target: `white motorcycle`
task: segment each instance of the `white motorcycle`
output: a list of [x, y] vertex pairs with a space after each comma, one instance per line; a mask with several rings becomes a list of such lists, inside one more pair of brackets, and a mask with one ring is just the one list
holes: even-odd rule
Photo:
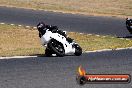
[[56, 54], [56, 55], [61, 57], [65, 55], [73, 55], [80, 56], [82, 53], [82, 48], [74, 41], [71, 42], [71, 43], [67, 41], [67, 39], [62, 35], [61, 34], [52, 32], [47, 29], [44, 35], [42, 35], [41, 40], [42, 45], [45, 47], [46, 47], [45, 54], [47, 56], [52, 56], [52, 54]]

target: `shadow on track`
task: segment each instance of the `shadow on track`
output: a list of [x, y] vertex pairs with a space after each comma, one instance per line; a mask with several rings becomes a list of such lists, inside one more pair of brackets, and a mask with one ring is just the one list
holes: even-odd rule
[[[45, 54], [33, 54], [28, 56], [32, 56], [43, 57], [60, 57], [55, 55], [50, 56], [46, 56]], [[66, 55], [63, 57], [68, 56], [76, 56], [74, 55]]]
[[132, 37], [132, 35], [127, 36], [117, 37], [118, 38], [127, 38], [131, 39]]

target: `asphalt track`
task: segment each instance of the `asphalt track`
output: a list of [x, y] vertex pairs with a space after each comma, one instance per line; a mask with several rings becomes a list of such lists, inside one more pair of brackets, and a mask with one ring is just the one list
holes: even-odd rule
[[123, 37], [128, 35], [129, 34], [127, 30], [126, 31], [125, 23], [125, 19], [121, 19], [114, 17], [97, 17], [81, 15], [65, 14], [61, 13], [57, 13], [45, 11], [38, 11], [32, 10], [20, 9], [12, 8], [0, 7], [0, 22], [12, 23], [17, 24], [21, 24], [25, 25], [36, 26], [38, 22], [43, 21], [44, 21], [48, 24], [57, 25], [60, 29], [68, 31], [73, 31], [87, 33], [97, 34], [108, 35], [122, 36]]
[[118, 51], [107, 52], [97, 53], [93, 53], [83, 54], [83, 55], [79, 57], [75, 56], [58, 57], [46, 57], [32, 58], [18, 59], [0, 60], [0, 88], [82, 88], [80, 87], [85, 88], [130, 88], [132, 87], [132, 83], [126, 84], [86, 84], [83, 86], [78, 85], [76, 82], [76, 75], [78, 66], [82, 65], [85, 69], [86, 69], [87, 73], [102, 74], [110, 74], [108, 73], [117, 74], [128, 74], [132, 75], [132, 50], [122, 50]]

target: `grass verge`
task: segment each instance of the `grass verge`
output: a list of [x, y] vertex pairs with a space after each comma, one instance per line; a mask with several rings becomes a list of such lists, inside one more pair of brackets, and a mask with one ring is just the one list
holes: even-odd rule
[[[0, 25], [0, 57], [3, 56], [8, 56], [25, 55], [29, 55], [44, 54], [44, 48], [41, 46], [40, 41], [38, 36], [38, 32], [37, 30], [27, 29], [23, 27], [14, 26], [3, 24], [5, 25]], [[70, 37], [74, 39], [78, 42], [83, 49], [83, 51], [95, 50], [106, 49], [113, 49], [120, 48], [131, 47], [132, 45], [132, 40], [120, 39], [115, 37], [107, 36], [106, 37], [93, 35], [83, 34], [81, 34], [73, 32], [70, 32], [68, 33], [69, 37]]]
[[10, 6], [21, 7], [37, 9], [41, 9], [55, 11], [53, 10], [57, 11], [66, 12], [76, 13], [80, 13], [94, 15], [104, 15], [108, 16], [106, 15], [115, 16], [132, 16], [132, 4], [131, 6], [132, 0], [0, 0], [0, 5], [3, 6]]

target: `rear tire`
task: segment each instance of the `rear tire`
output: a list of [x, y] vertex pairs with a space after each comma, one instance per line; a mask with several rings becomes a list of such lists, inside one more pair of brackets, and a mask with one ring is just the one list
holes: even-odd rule
[[45, 52], [45, 56], [49, 57], [52, 56], [52, 53], [50, 49], [46, 48]]
[[57, 56], [62, 57], [66, 54], [65, 53], [63, 45], [61, 43], [54, 39], [50, 39], [52, 40], [48, 43], [48, 47], [50, 50], [54, 50], [53, 51]]

